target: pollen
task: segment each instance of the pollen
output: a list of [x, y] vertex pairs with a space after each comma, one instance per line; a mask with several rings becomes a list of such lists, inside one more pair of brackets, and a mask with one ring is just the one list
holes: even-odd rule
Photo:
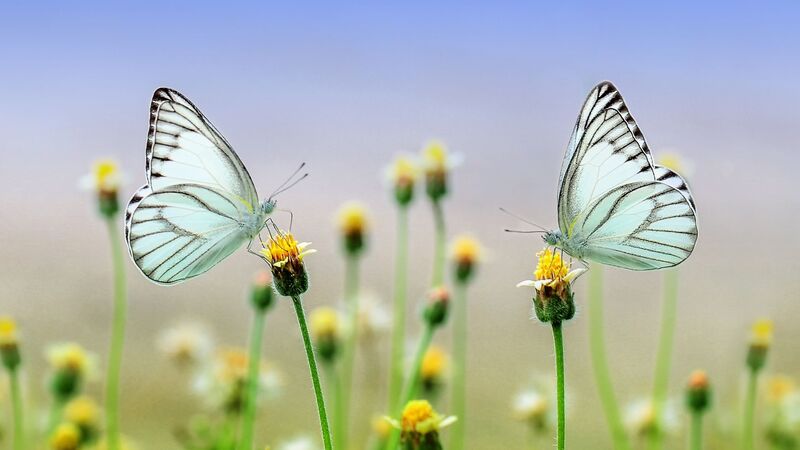
[[538, 261], [535, 273], [536, 280], [553, 280], [562, 279], [567, 276], [569, 269], [569, 264], [565, 264], [563, 260], [560, 252], [554, 252], [549, 248], [537, 253]]
[[439, 417], [431, 405], [427, 400], [412, 400], [404, 408], [402, 416], [402, 430], [409, 432], [420, 432], [424, 433], [422, 430], [432, 431], [429, 425], [437, 423]]
[[310, 243], [303, 242], [299, 244], [291, 233], [279, 233], [269, 241], [266, 247], [261, 250], [261, 254], [269, 261], [272, 266], [279, 267], [283, 266], [292, 261], [302, 262], [304, 256], [313, 252], [313, 250], [305, 250]]

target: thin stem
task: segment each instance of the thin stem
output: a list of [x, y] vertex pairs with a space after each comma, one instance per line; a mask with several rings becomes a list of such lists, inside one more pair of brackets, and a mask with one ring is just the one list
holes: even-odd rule
[[566, 429], [565, 410], [565, 376], [564, 355], [562, 325], [560, 322], [552, 322], [556, 365], [557, 385], [557, 410], [558, 414], [557, 439], [557, 446], [558, 450], [565, 450], [565, 433]]
[[407, 300], [408, 246], [408, 206], [399, 206], [397, 220], [397, 237], [396, 250], [393, 316], [392, 344], [390, 370], [388, 410], [395, 410], [402, 387], [403, 377], [403, 368], [406, 325]]
[[444, 213], [440, 199], [432, 202], [435, 225], [435, 249], [433, 265], [432, 287], [437, 287], [443, 284], [444, 280], [445, 251], [446, 239], [446, 231]]
[[[400, 400], [394, 411], [393, 417], [399, 417], [404, 407], [416, 394], [421, 377], [420, 372], [425, 353], [426, 353], [431, 343], [435, 328], [427, 323], [419, 342], [415, 353], [411, 371], [406, 378], [406, 382], [400, 397]], [[399, 444], [400, 434], [400, 430], [394, 428], [390, 437], [387, 443], [386, 450], [395, 450]]]
[[603, 294], [602, 266], [596, 265], [589, 270], [589, 307], [590, 345], [593, 370], [601, 401], [611, 434], [615, 450], [627, 450], [631, 448], [622, 422], [611, 379], [608, 365], [604, 338]]
[[691, 425], [691, 433], [690, 450], [701, 450], [702, 448], [703, 433], [702, 428], [703, 427], [702, 414], [701, 412], [692, 412]]
[[65, 404], [65, 401], [57, 398], [53, 400], [53, 402], [51, 406], [48, 418], [46, 432], [46, 436], [50, 436], [55, 429], [58, 425], [62, 417]]
[[333, 421], [333, 435], [336, 448], [345, 449], [344, 444], [341, 439], [344, 434], [343, 430], [347, 425], [347, 419], [343, 411], [344, 404], [343, 400], [342, 385], [337, 369], [333, 364], [324, 364], [324, 369], [327, 374], [328, 380], [328, 384], [333, 390], [333, 408], [334, 412]]
[[664, 294], [662, 302], [661, 327], [654, 380], [653, 395], [654, 413], [656, 426], [655, 432], [650, 434], [648, 447], [653, 450], [658, 450], [662, 447], [664, 434], [662, 429], [664, 404], [667, 396], [677, 314], [678, 270], [674, 268], [664, 272]]
[[125, 333], [127, 302], [126, 277], [122, 249], [122, 244], [118, 230], [116, 216], [106, 218], [112, 254], [114, 278], [114, 309], [107, 376], [105, 406], [106, 407], [107, 439], [109, 450], [120, 450], [120, 442], [119, 396], [121, 367]]
[[325, 450], [331, 450], [334, 448], [332, 444], [331, 435], [326, 408], [316, 361], [313, 348], [306, 321], [305, 313], [303, 307], [302, 301], [300, 296], [293, 296], [292, 299], [298, 322], [303, 340], [315, 394], [322, 436]]
[[350, 407], [352, 394], [353, 376], [358, 339], [358, 303], [359, 297], [358, 293], [359, 273], [359, 256], [350, 254], [346, 259], [344, 294], [348, 317], [349, 332], [346, 340], [342, 360], [342, 377], [343, 390], [341, 411], [343, 415], [341, 419], [341, 430], [337, 430], [344, 434], [337, 437], [342, 449], [347, 449], [349, 445], [349, 427]]
[[9, 379], [11, 394], [11, 398], [14, 426], [13, 446], [14, 450], [21, 450], [25, 447], [24, 443], [25, 439], [24, 432], [25, 429], [24, 424], [23, 403], [22, 399], [19, 375], [19, 369], [16, 368], [9, 371]]
[[459, 282], [454, 285], [454, 315], [453, 338], [454, 366], [452, 400], [454, 414], [458, 419], [453, 428], [451, 448], [455, 450], [460, 450], [464, 449], [466, 415], [466, 384], [467, 334], [467, 283]]
[[250, 350], [248, 358], [248, 365], [247, 390], [245, 400], [245, 404], [240, 443], [240, 449], [245, 450], [253, 450], [254, 428], [259, 390], [260, 368], [263, 337], [265, 325], [266, 312], [264, 309], [254, 308], [254, 315], [249, 346]]
[[749, 374], [748, 384], [744, 414], [742, 448], [746, 450], [752, 450], [755, 448], [754, 437], [754, 429], [755, 409], [757, 389], [758, 370], [750, 369]]

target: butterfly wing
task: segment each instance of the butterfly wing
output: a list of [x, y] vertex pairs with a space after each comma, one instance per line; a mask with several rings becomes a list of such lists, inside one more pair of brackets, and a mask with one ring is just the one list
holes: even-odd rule
[[[559, 228], [567, 239], [578, 242], [607, 232], [625, 242], [624, 230], [644, 232], [648, 227], [641, 221], [635, 226], [640, 217], [629, 212], [618, 216], [615, 212], [608, 215], [597, 213], [617, 196], [628, 204], [646, 189], [659, 190], [655, 187], [641, 188], [657, 182], [659, 189], [671, 188], [661, 195], [666, 197], [679, 196], [691, 214], [691, 227], [678, 227], [675, 234], [692, 238], [674, 244], [691, 251], [697, 234], [693, 199], [686, 183], [678, 174], [664, 167], [655, 165], [646, 142], [617, 89], [609, 82], [602, 82], [591, 91], [579, 114], [561, 170], [558, 203]], [[676, 264], [684, 259], [686, 255], [674, 263], [675, 255], [658, 260], [656, 252], [624, 248], [625, 244], [613, 252], [607, 248], [612, 245], [607, 241], [600, 241], [605, 247], [594, 249], [588, 248], [583, 256], [599, 262], [637, 270], [654, 269]], [[652, 240], [653, 251], [662, 251], [658, 239], [663, 238], [667, 244], [673, 242], [665, 228], [648, 233], [642, 238]], [[642, 214], [648, 206], [659, 207], [664, 202], [652, 200], [648, 203], [642, 200], [638, 206], [630, 210]], [[604, 224], [604, 220], [615, 220], [610, 224]], [[583, 246], [592, 246], [591, 242], [583, 242]], [[623, 195], [634, 188], [633, 194]], [[660, 225], [672, 225], [670, 221]]]
[[652, 270], [674, 266], [685, 260], [693, 251], [697, 237], [695, 210], [681, 191], [663, 182], [650, 181], [629, 183], [616, 187], [592, 203], [579, 217], [572, 231], [585, 243], [584, 254], [586, 258], [604, 264], [635, 270]]
[[241, 229], [241, 208], [233, 200], [206, 186], [184, 184], [170, 186], [156, 192], [147, 187], [140, 189], [133, 197], [126, 213], [126, 236], [131, 256], [142, 273], [152, 281], [163, 284], [174, 284], [204, 273], [241, 246], [250, 237]]
[[154, 94], [151, 104], [151, 117], [147, 143], [146, 170], [148, 184], [139, 189], [129, 203], [126, 213], [126, 236], [130, 254], [138, 268], [151, 280], [163, 284], [173, 284], [198, 275], [208, 270], [241, 246], [250, 237], [246, 227], [252, 228], [253, 217], [258, 215], [258, 196], [250, 175], [230, 145], [198, 109], [185, 97], [172, 89], [160, 88]]

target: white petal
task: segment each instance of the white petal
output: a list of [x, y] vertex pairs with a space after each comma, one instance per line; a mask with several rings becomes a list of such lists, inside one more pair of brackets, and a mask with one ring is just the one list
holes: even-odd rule
[[580, 269], [575, 269], [569, 272], [564, 278], [565, 281], [569, 283], [575, 280], [581, 275], [587, 271], [587, 269], [585, 268], [578, 268]]
[[533, 280], [525, 280], [520, 282], [515, 286], [518, 287], [534, 287], [535, 285], [535, 281]]

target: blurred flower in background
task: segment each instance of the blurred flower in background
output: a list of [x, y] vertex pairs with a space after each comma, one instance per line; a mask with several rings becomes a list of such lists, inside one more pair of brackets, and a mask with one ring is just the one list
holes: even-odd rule
[[656, 416], [652, 398], [641, 398], [630, 403], [626, 408], [625, 419], [626, 425], [634, 436], [642, 438], [647, 438], [654, 433], [658, 432], [665, 435], [673, 434], [678, 431], [679, 427], [678, 411], [674, 401], [667, 401], [664, 406], [660, 425], [656, 420]]
[[800, 393], [794, 379], [785, 375], [775, 375], [766, 382], [766, 397], [768, 405], [766, 424], [765, 438], [775, 449], [784, 450], [796, 449], [800, 447]]
[[684, 178], [690, 178], [694, 172], [694, 166], [691, 161], [688, 160], [679, 153], [675, 151], [668, 151], [664, 152], [660, 152], [657, 162], [658, 165], [663, 166], [679, 174]]
[[424, 355], [420, 369], [420, 380], [423, 392], [429, 395], [435, 395], [444, 384], [449, 366], [449, 362], [450, 358], [443, 348], [436, 345], [431, 345]]
[[97, 358], [94, 354], [87, 352], [80, 344], [69, 342], [52, 345], [48, 348], [46, 354], [52, 374], [50, 380], [51, 391], [58, 402], [63, 402], [71, 398], [81, 391], [85, 382], [95, 377], [97, 373]]
[[299, 436], [283, 442], [276, 447], [276, 450], [319, 450], [320, 446], [311, 438], [307, 436]]
[[[211, 364], [199, 372], [194, 384], [196, 392], [214, 408], [220, 408], [226, 412], [235, 413], [241, 412], [244, 405], [249, 358], [246, 350], [237, 348], [225, 348], [218, 351], [214, 357]], [[260, 398], [266, 398], [273, 397], [279, 393], [283, 383], [282, 375], [269, 363], [262, 361], [259, 376]]]
[[192, 367], [207, 363], [212, 353], [214, 344], [211, 335], [206, 326], [196, 322], [182, 322], [164, 330], [158, 338], [157, 343], [158, 349], [171, 361], [181, 368]]
[[407, 155], [398, 155], [395, 159], [391, 166], [386, 169], [386, 178], [394, 189], [395, 199], [400, 206], [407, 206], [413, 199], [415, 186], [420, 175], [420, 171], [419, 162], [414, 159], [414, 157]]

